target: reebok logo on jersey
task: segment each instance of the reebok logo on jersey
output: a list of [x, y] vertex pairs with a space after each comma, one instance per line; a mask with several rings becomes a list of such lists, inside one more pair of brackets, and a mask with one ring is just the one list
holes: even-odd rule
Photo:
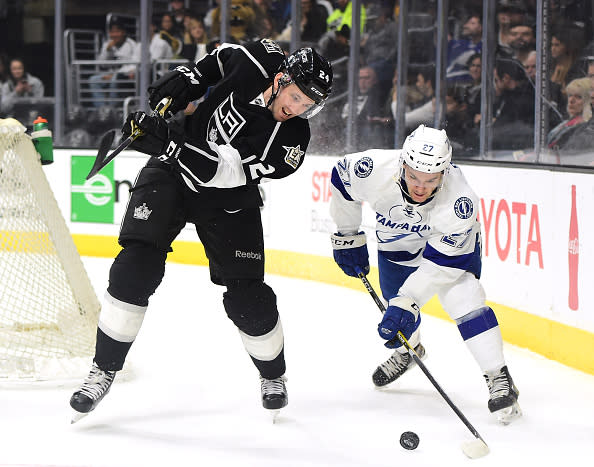
[[250, 252], [246, 252], [239, 250], [235, 250], [235, 257], [238, 258], [261, 260], [262, 258], [262, 254], [260, 253]]

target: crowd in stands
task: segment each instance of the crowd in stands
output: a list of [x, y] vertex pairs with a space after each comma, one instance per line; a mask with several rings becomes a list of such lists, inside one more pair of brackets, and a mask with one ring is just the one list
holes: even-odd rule
[[[289, 52], [292, 27], [299, 26], [302, 45], [314, 47], [334, 63], [335, 89], [325, 111], [329, 117], [314, 125], [312, 143], [316, 152], [330, 152], [343, 150], [348, 114], [347, 73], [352, 21], [352, 0], [301, 0], [301, 18], [291, 23], [291, 0], [232, 0], [230, 4], [230, 41], [239, 44], [253, 39], [270, 38], [276, 40]], [[550, 3], [550, 16], [545, 94], [540, 95], [546, 106], [547, 148], [560, 154], [566, 150], [579, 151], [591, 148], [592, 118], [594, 43], [592, 36], [592, 4], [584, 0], [560, 0]], [[487, 74], [493, 77], [492, 116], [493, 150], [511, 150], [530, 148], [534, 143], [535, 92], [543, 87], [536, 80], [536, 0], [496, 0], [496, 46], [493, 70]], [[398, 78], [396, 70], [400, 0], [363, 0], [360, 15], [361, 32], [358, 95], [356, 104], [357, 148], [393, 147]], [[478, 152], [481, 116], [482, 66], [482, 0], [450, 2], [445, 83], [445, 125], [459, 156], [472, 156]], [[436, 107], [435, 59], [437, 0], [409, 1], [409, 35], [411, 47], [405, 85], [405, 135], [421, 123], [432, 125]], [[209, 3], [200, 14], [184, 7], [185, 1], [171, 0], [167, 11], [156, 11], [151, 25], [150, 61], [179, 59], [198, 61], [220, 44], [220, 0], [204, 0]], [[97, 127], [104, 127], [111, 118], [118, 127], [122, 109], [112, 104], [123, 96], [113, 92], [120, 82], [135, 79], [136, 65], [127, 63], [105, 68], [91, 77], [89, 91], [94, 97], [91, 104], [68, 109], [71, 115], [96, 112], [92, 118], [69, 118], [72, 123], [93, 121]], [[15, 98], [22, 96], [44, 96], [43, 83], [27, 72], [23, 61], [0, 53], [1, 114], [7, 115]], [[108, 33], [97, 60], [140, 61], [140, 44], [128, 34], [125, 27], [115, 16], [109, 25]], [[100, 137], [94, 131], [88, 138]]]

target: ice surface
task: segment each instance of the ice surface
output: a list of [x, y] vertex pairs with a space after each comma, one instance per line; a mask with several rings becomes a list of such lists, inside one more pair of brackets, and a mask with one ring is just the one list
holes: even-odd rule
[[[417, 367], [385, 390], [374, 390], [370, 377], [375, 367], [389, 355], [375, 332], [380, 312], [361, 284], [361, 291], [269, 275], [266, 281], [275, 289], [285, 331], [289, 403], [273, 425], [270, 415], [261, 407], [258, 375], [243, 348], [235, 327], [226, 317], [222, 304], [222, 288], [211, 284], [205, 267], [168, 264], [165, 280], [152, 299], [144, 324], [128, 358], [135, 377], [116, 382], [97, 410], [73, 426], [70, 422], [71, 413], [68, 402], [74, 386], [0, 386], [0, 466], [120, 467], [125, 466], [227, 466], [240, 467], [379, 466], [521, 466], [590, 465], [594, 435], [594, 377], [506, 343], [507, 363], [519, 389], [524, 418], [508, 426], [499, 426], [487, 409], [487, 387], [453, 324], [427, 316], [423, 320], [422, 341], [427, 349], [426, 365], [438, 382], [487, 442], [491, 451], [486, 457], [470, 461], [460, 449], [463, 442], [475, 439]], [[99, 297], [103, 297], [111, 259], [83, 258]], [[419, 448], [408, 452], [398, 444], [402, 431], [415, 431], [420, 437]]]

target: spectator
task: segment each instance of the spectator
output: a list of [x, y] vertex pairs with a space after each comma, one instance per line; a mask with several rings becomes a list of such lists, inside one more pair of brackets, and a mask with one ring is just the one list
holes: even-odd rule
[[291, 0], [257, 0], [266, 2], [267, 6], [267, 11], [272, 19], [274, 26], [275, 31], [283, 31], [291, 17]]
[[255, 37], [262, 39], [263, 38], [268, 38], [273, 39], [277, 37], [278, 33], [275, 22], [270, 12], [270, 0], [254, 0], [253, 7], [255, 13], [254, 28]]
[[[151, 62], [162, 59], [170, 59], [174, 57], [174, 52], [170, 42], [164, 38], [164, 34], [159, 30], [161, 22], [159, 16], [154, 16], [150, 26], [151, 42], [150, 40], [149, 48], [150, 58]], [[140, 53], [141, 45], [139, 42], [137, 49], [137, 56], [140, 62]]]
[[[328, 31], [338, 31], [345, 25], [349, 27], [349, 30], [352, 26], [352, 4], [350, 0], [336, 0], [337, 6], [327, 20], [327, 27]], [[360, 12], [360, 22], [361, 34], [364, 33], [366, 20], [366, 7], [361, 3]]]
[[[104, 42], [97, 58], [97, 60], [103, 61], [107, 60], [130, 61], [137, 60], [138, 56], [137, 47], [137, 43], [132, 39], [128, 37], [125, 27], [121, 20], [117, 17], [112, 17], [109, 27], [109, 40]], [[93, 96], [93, 106], [100, 107], [106, 103], [105, 99], [121, 97], [113, 91], [117, 86], [117, 80], [124, 76], [130, 79], [135, 78], [136, 64], [127, 64], [120, 66], [107, 66], [109, 71], [91, 76], [89, 86]], [[105, 92], [105, 89], [109, 89], [113, 92]]]
[[500, 0], [497, 7], [498, 42], [497, 53], [498, 56], [511, 57], [513, 53], [510, 44], [512, 39], [510, 31], [511, 25], [523, 22], [527, 19], [527, 9], [525, 3], [520, 0]]
[[473, 79], [470, 74], [468, 66], [468, 61], [470, 57], [481, 53], [482, 49], [482, 21], [480, 15], [476, 14], [472, 14], [464, 23], [462, 33], [463, 39], [448, 41], [446, 79], [450, 82], [464, 82], [471, 83]]
[[429, 66], [421, 70], [417, 75], [416, 84], [416, 88], [423, 96], [422, 104], [410, 111], [405, 113], [405, 125], [407, 133], [421, 124], [432, 124], [435, 110], [435, 104], [433, 100], [434, 96], [434, 88], [433, 84], [435, 77], [435, 66]]
[[189, 24], [189, 28], [191, 43], [189, 44], [184, 44], [181, 55], [185, 59], [196, 62], [207, 54], [206, 47], [208, 43], [208, 39], [203, 21], [201, 19], [191, 18]]
[[482, 88], [481, 84], [482, 62], [482, 58], [481, 54], [474, 54], [469, 59], [467, 64], [472, 82], [466, 86], [465, 98], [467, 106], [466, 109], [467, 115], [470, 122], [470, 126], [474, 126], [474, 116], [481, 113], [481, 96]]
[[520, 63], [512, 59], [497, 59], [494, 73], [494, 82], [495, 96], [493, 104], [493, 149], [519, 149], [528, 147], [532, 145], [534, 122], [534, 94], [533, 89], [527, 82], [526, 76]]
[[349, 45], [350, 37], [350, 27], [346, 24], [336, 31], [328, 31], [323, 35], [318, 43], [317, 49], [320, 53], [329, 60], [332, 61], [342, 57], [349, 56], [350, 49]]
[[536, 72], [537, 54], [536, 50], [533, 50], [528, 53], [523, 61], [522, 60], [522, 65], [525, 71], [527, 78], [533, 83], [535, 83], [536, 77]]
[[22, 98], [38, 98], [44, 96], [44, 86], [41, 80], [26, 71], [24, 61], [19, 58], [13, 58], [9, 64], [9, 70], [8, 79], [2, 84], [0, 100], [0, 111], [5, 114], [9, 114], [18, 100]]
[[378, 78], [381, 86], [389, 86], [396, 64], [396, 60], [398, 37], [398, 26], [393, 19], [393, 4], [388, 0], [381, 0], [375, 15], [370, 14], [367, 18], [368, 23], [367, 32], [363, 36], [361, 42], [361, 53], [365, 58], [368, 65], [373, 67], [378, 73]]
[[452, 84], [447, 84], [446, 91], [446, 115], [444, 127], [448, 133], [449, 138], [453, 148], [463, 154], [466, 150], [471, 149], [476, 151], [476, 147], [467, 148], [468, 144], [467, 141], [471, 125], [467, 111], [466, 92], [467, 88], [461, 84]]
[[169, 3], [169, 11], [175, 24], [175, 28], [179, 31], [185, 30], [185, 26], [184, 22], [186, 13], [183, 0], [171, 0]]
[[[405, 108], [405, 112], [407, 112], [414, 108], [418, 107], [420, 102], [425, 101], [425, 96], [418, 90], [413, 82], [415, 78], [411, 79], [412, 72], [409, 72], [409, 78], [404, 86]], [[392, 117], [396, 120], [396, 110], [398, 95], [397, 93], [398, 89], [398, 71], [396, 67], [393, 75], [392, 82], [392, 86], [389, 93], [388, 102], [388, 106], [390, 109]]]
[[198, 15], [194, 14], [189, 10], [185, 10], [185, 14], [184, 14], [182, 31], [183, 43], [184, 45], [192, 43], [190, 32], [190, 23], [192, 19], [202, 19]]
[[[316, 0], [301, 0], [301, 18], [300, 22], [301, 40], [307, 42], [317, 42], [326, 31], [328, 14], [326, 8], [318, 4]], [[276, 39], [282, 41], [291, 41], [292, 24], [289, 22], [282, 32], [278, 35]]]
[[[565, 98], [562, 94], [560, 84], [554, 83], [549, 79], [548, 82], [548, 87], [550, 100], [546, 99], [545, 101], [552, 111], [550, 115], [550, 124], [553, 126], [557, 125], [562, 119], [562, 117], [558, 109], [564, 106]], [[526, 57], [522, 64], [527, 77], [530, 84], [534, 87], [536, 86], [536, 68], [537, 52], [533, 49]]]
[[[577, 127], [569, 139], [560, 149], [566, 152], [576, 152], [591, 151], [594, 138], [594, 118], [590, 118], [587, 122], [579, 125]], [[594, 111], [594, 56], [590, 56], [587, 71], [588, 75], [587, 76], [590, 81], [590, 103], [591, 111]]]
[[590, 98], [591, 88], [590, 78], [587, 77], [574, 80], [569, 83], [566, 88], [567, 100], [567, 119], [563, 121], [549, 132], [547, 139], [547, 144], [550, 149], [558, 149], [563, 146], [572, 135], [581, 123], [587, 122], [592, 117], [591, 96]]
[[[389, 110], [384, 106], [388, 90], [382, 86], [378, 86], [378, 78], [375, 69], [369, 66], [364, 66], [360, 68], [358, 78], [358, 87], [356, 119], [356, 124], [358, 129], [357, 148], [364, 149], [372, 146], [377, 147], [393, 147], [393, 121], [390, 117]], [[348, 117], [349, 107], [348, 102], [344, 105], [342, 112], [342, 118], [345, 122]]]
[[558, 26], [551, 36], [551, 56], [553, 68], [550, 78], [552, 82], [557, 83], [561, 88], [564, 93], [567, 82], [572, 78], [568, 78], [569, 73], [576, 60], [580, 50], [583, 46], [581, 31], [574, 27], [570, 26]]
[[168, 42], [172, 48], [173, 52], [176, 56], [180, 54], [183, 46], [182, 30], [178, 29], [178, 27], [172, 14], [168, 13], [164, 13], [161, 17], [161, 26], [160, 34], [161, 38]]
[[535, 50], [536, 40], [534, 28], [530, 25], [526, 23], [519, 23], [511, 25], [510, 30], [511, 41], [510, 45], [512, 52], [512, 57], [518, 61], [523, 62], [531, 51]]
[[256, 39], [266, 39], [264, 38], [272, 39], [277, 38], [278, 34], [274, 28], [274, 24], [270, 15], [261, 15], [256, 11], [256, 16], [254, 24], [254, 33]]

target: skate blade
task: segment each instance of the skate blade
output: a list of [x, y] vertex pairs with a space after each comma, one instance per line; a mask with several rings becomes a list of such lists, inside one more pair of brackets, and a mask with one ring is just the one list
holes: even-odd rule
[[464, 442], [462, 445], [462, 450], [467, 457], [471, 459], [475, 459], [487, 455], [490, 451], [488, 446], [482, 439], [478, 438], [476, 440]]
[[522, 412], [518, 403], [516, 401], [512, 406], [502, 409], [494, 413], [496, 416], [498, 422], [503, 425], [508, 425], [515, 420], [522, 417]]
[[72, 412], [71, 423], [72, 424], [76, 423], [77, 422], [88, 415], [88, 413], [84, 413], [73, 410]]
[[271, 417], [273, 425], [274, 424], [275, 424], [280, 413], [280, 409], [267, 409]]

